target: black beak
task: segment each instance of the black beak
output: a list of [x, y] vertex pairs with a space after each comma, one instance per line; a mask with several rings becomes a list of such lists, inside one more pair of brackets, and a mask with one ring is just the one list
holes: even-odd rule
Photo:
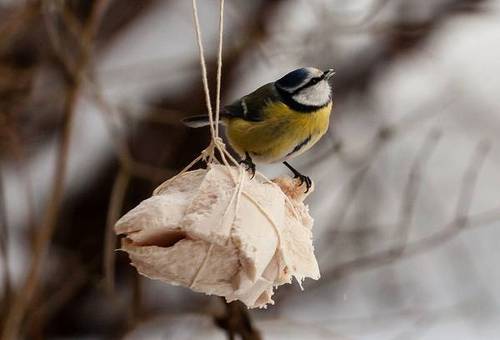
[[336, 72], [332, 69], [329, 69], [323, 72], [323, 79], [327, 80], [331, 78]]

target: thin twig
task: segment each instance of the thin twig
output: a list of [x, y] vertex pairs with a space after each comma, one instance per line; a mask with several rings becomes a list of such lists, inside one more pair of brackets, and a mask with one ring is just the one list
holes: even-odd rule
[[324, 237], [321, 242], [328, 247], [322, 256], [325, 257], [330, 257], [330, 250], [335, 251], [335, 245], [338, 233], [343, 229], [345, 219], [356, 199], [364, 181], [373, 163], [385, 144], [385, 138], [378, 138], [373, 147], [373, 151], [365, 162], [347, 182], [347, 192], [335, 211], [331, 224], [331, 228]]
[[58, 152], [54, 177], [54, 183], [44, 218], [36, 236], [35, 242], [30, 265], [28, 270], [28, 274], [14, 301], [12, 309], [7, 318], [3, 335], [4, 339], [15, 339], [19, 333], [19, 329], [27, 307], [30, 303], [38, 287], [40, 274], [48, 249], [48, 245], [55, 229], [64, 190], [64, 184], [70, 139], [74, 117], [74, 109], [78, 90], [76, 86], [72, 86], [68, 91], [64, 112], [65, 121]]
[[[380, 146], [380, 142], [385, 145], [395, 141], [399, 137], [404, 136], [411, 131], [415, 130], [419, 125], [446, 112], [446, 110], [454, 101], [453, 97], [443, 95], [438, 95], [432, 100], [412, 110], [396, 121], [386, 123], [379, 128], [371, 138], [360, 147], [361, 155], [349, 158], [342, 152], [345, 148], [340, 148], [336, 154], [347, 163], [352, 164], [356, 164], [360, 162], [364, 162], [366, 158], [370, 159]], [[335, 135], [331, 134], [329, 135], [334, 141], [333, 147], [339, 145]]]
[[398, 245], [364, 256], [338, 264], [324, 274], [321, 281], [326, 281], [336, 279], [355, 271], [374, 268], [392, 263], [397, 260], [414, 256], [433, 249], [455, 238], [464, 230], [485, 225], [496, 222], [500, 219], [500, 207], [489, 210], [485, 212], [468, 217], [469, 223], [467, 228], [463, 228], [461, 220], [455, 220], [441, 228], [439, 231], [432, 234], [431, 235], [405, 245]]
[[[403, 133], [416, 127], [417, 123], [440, 114], [432, 109], [432, 105], [425, 105], [424, 107], [420, 107], [412, 113], [406, 115], [398, 121], [381, 127], [370, 141], [366, 143], [364, 155], [362, 159], [361, 164], [356, 171], [347, 181], [347, 190], [345, 195], [339, 204], [333, 219], [332, 226], [321, 242], [328, 245], [328, 249], [334, 249], [333, 245], [336, 239], [337, 234], [341, 231], [346, 216], [356, 199], [362, 183], [373, 163], [384, 148], [387, 148], [389, 142], [394, 142], [397, 136], [401, 136]], [[446, 100], [439, 111], [442, 111], [451, 104], [451, 100]], [[324, 257], [331, 256], [330, 252], [326, 251], [322, 256]], [[317, 160], [323, 160], [329, 157], [322, 155]], [[341, 152], [335, 152], [339, 157], [343, 156]], [[437, 103], [432, 101], [433, 105]]]
[[114, 183], [111, 194], [107, 217], [105, 236], [103, 263], [106, 290], [111, 295], [114, 291], [114, 287], [115, 283], [114, 279], [115, 273], [115, 258], [116, 238], [113, 227], [121, 214], [124, 199], [130, 179], [130, 175], [127, 170], [121, 168], [119, 171]]
[[468, 222], [466, 217], [469, 212], [471, 206], [479, 175], [481, 169], [491, 148], [489, 141], [480, 141], [477, 146], [469, 162], [468, 168], [466, 170], [463, 177], [461, 188], [457, 202], [455, 218], [462, 223], [461, 227], [465, 227]]
[[[329, 22], [332, 27], [337, 31], [344, 32], [342, 31], [349, 32], [365, 29], [366, 31], [366, 26], [372, 24], [381, 11], [388, 5], [391, 0], [377, 0], [371, 2], [367, 9], [364, 9], [362, 14], [357, 18], [353, 19], [351, 18], [347, 20], [345, 18], [350, 16], [345, 13], [336, 13], [326, 6], [318, 7], [320, 6], [312, 6], [319, 22]], [[313, 2], [305, 1], [309, 4], [314, 4]], [[338, 20], [344, 20], [346, 21], [339, 23]]]
[[[9, 254], [8, 246], [9, 242], [9, 234], [7, 222], [7, 212], [5, 204], [2, 173], [0, 171], [0, 255], [2, 258], [3, 274], [3, 287], [2, 306], [7, 309], [10, 303], [11, 299], [11, 279], [10, 275]], [[6, 310], [0, 310], [0, 312], [5, 312]]]
[[[118, 157], [123, 168], [128, 169], [129, 173], [142, 178], [156, 182], [161, 181], [171, 176], [173, 172], [160, 168], [156, 167], [136, 161], [132, 156], [126, 142], [120, 132], [120, 117], [118, 108], [110, 104], [103, 96], [96, 78], [89, 72], [80, 72], [81, 82], [85, 82], [85, 92], [90, 98], [101, 110], [107, 128], [112, 138], [113, 144]], [[70, 75], [76, 77], [78, 71], [73, 65], [72, 61], [67, 54], [61, 52], [62, 48], [58, 34], [48, 22], [49, 39], [60, 61]], [[65, 8], [61, 8], [62, 15], [66, 24], [75, 35], [84, 35], [83, 28], [79, 23], [73, 13]], [[89, 48], [88, 44], [83, 40], [75, 42], [79, 45], [80, 50], [84, 51]], [[106, 4], [100, 6], [104, 9]]]
[[54, 182], [44, 217], [36, 235], [34, 247], [27, 275], [24, 282], [16, 295], [14, 302], [6, 320], [3, 333], [3, 338], [8, 340], [18, 338], [22, 322], [25, 316], [26, 311], [32, 300], [40, 283], [40, 276], [48, 251], [48, 247], [54, 233], [63, 197], [71, 136], [73, 125], [75, 108], [81, 84], [82, 75], [88, 63], [90, 56], [90, 44], [96, 31], [101, 15], [98, 11], [104, 8], [102, 4], [108, 0], [96, 0], [90, 17], [85, 26], [82, 38], [88, 48], [83, 51], [78, 63], [78, 70], [77, 77], [72, 79], [67, 90], [63, 112], [64, 120], [63, 129], [58, 149], [55, 167]]
[[[35, 323], [38, 325], [44, 324], [46, 320], [49, 320], [60, 308], [64, 306], [67, 301], [74, 297], [81, 287], [84, 286], [89, 278], [87, 273], [81, 265], [72, 260], [70, 274], [64, 279], [64, 284], [50, 296], [45, 299], [41, 304], [35, 307], [31, 316], [27, 322], [28, 326], [31, 323]], [[25, 328], [32, 329], [29, 326]]]
[[87, 88], [89, 90], [91, 98], [103, 112], [103, 117], [106, 126], [112, 138], [116, 153], [120, 161], [122, 167], [126, 169], [132, 175], [153, 181], [159, 181], [164, 180], [172, 175], [173, 171], [138, 162], [133, 157], [131, 154], [127, 144], [120, 132], [120, 116], [118, 113], [118, 109], [106, 101], [99, 90], [99, 86], [94, 80], [88, 79], [91, 86]]
[[34, 18], [38, 11], [38, 3], [34, 1], [27, 4], [26, 6], [22, 6], [18, 11], [2, 22], [2, 26], [0, 26], [0, 50], [10, 41], [9, 37], [14, 36], [14, 33], [24, 26], [28, 26], [30, 21]]
[[27, 219], [29, 228], [31, 232], [34, 232], [36, 227], [36, 221], [35, 202], [33, 192], [33, 185], [27, 164], [26, 148], [20, 135], [18, 127], [14, 121], [10, 121], [6, 129], [5, 133], [8, 139], [9, 150], [14, 157], [16, 170], [22, 180], [22, 183], [24, 187], [27, 210]]
[[262, 338], [258, 330], [253, 327], [250, 315], [247, 307], [238, 301], [227, 303], [224, 298], [221, 298], [226, 307], [225, 315], [222, 317], [216, 317], [215, 322], [217, 326], [225, 330], [229, 340], [235, 339], [236, 335], [240, 335], [242, 340], [261, 340]]
[[396, 239], [402, 244], [406, 244], [408, 239], [414, 215], [420, 184], [422, 180], [422, 172], [436, 147], [441, 136], [440, 132], [436, 130], [432, 130], [426, 137], [420, 149], [415, 158], [410, 170], [405, 188], [404, 188], [399, 220], [396, 233]]
[[[488, 152], [490, 150], [489, 143], [483, 141], [479, 143], [473, 155], [465, 172], [458, 200], [457, 209], [455, 219], [439, 231], [415, 242], [399, 244], [388, 249], [342, 263], [329, 270], [327, 274], [322, 277], [325, 280], [337, 278], [355, 270], [371, 268], [391, 263], [398, 259], [416, 255], [440, 245], [454, 238], [463, 231], [471, 227], [491, 223], [497, 221], [500, 217], [500, 209], [495, 209], [473, 216], [466, 216], [472, 201], [479, 174]], [[428, 154], [427, 150], [424, 154]]]
[[[489, 150], [489, 144], [485, 142], [480, 142], [471, 158], [463, 179], [457, 206], [457, 212], [453, 221], [437, 232], [427, 237], [411, 243], [404, 242], [385, 250], [342, 263], [336, 266], [325, 275], [322, 279], [331, 279], [336, 278], [358, 269], [363, 269], [370, 268], [391, 263], [400, 258], [416, 255], [442, 244], [456, 237], [461, 231], [471, 227], [490, 223], [494, 222], [500, 218], [500, 209], [495, 209], [471, 217], [466, 215], [469, 209], [477, 182], [479, 172], [483, 165]], [[432, 144], [430, 139], [428, 146], [424, 147], [422, 153], [426, 158], [429, 153], [427, 150], [432, 150]]]
[[129, 321], [131, 328], [135, 326], [140, 320], [142, 312], [142, 303], [143, 305], [142, 296], [142, 279], [140, 275], [134, 270], [131, 272], [132, 278], [132, 297], [130, 305], [129, 314]]

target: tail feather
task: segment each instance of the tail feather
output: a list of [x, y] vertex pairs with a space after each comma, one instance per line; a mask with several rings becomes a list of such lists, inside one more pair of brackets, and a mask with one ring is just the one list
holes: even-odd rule
[[[208, 115], [194, 115], [185, 118], [181, 120], [182, 123], [187, 126], [193, 128], [197, 128], [207, 126], [211, 125], [210, 124], [210, 123]], [[223, 118], [226, 116], [221, 114], [221, 118]], [[223, 121], [219, 121], [220, 124]]]
[[207, 115], [197, 115], [193, 116], [190, 116], [185, 118], [181, 120], [182, 123], [187, 126], [193, 128], [197, 128], [207, 126], [210, 124], [209, 119]]

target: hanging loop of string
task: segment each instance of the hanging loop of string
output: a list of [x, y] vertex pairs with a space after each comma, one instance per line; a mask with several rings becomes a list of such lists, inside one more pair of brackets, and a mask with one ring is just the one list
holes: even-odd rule
[[199, 156], [190, 163], [176, 176], [168, 181], [178, 176], [182, 175], [194, 166], [197, 162], [201, 160], [209, 164], [213, 163], [218, 164], [220, 163], [215, 156], [215, 152], [218, 151], [223, 164], [230, 168], [231, 164], [240, 168], [240, 179], [237, 179], [232, 171], [228, 171], [235, 184], [241, 181], [241, 176], [244, 176], [244, 173], [239, 165], [239, 162], [228, 152], [222, 139], [219, 135], [220, 99], [222, 72], [222, 53], [224, 22], [223, 18], [224, 8], [224, 0], [220, 0], [219, 33], [219, 38], [217, 62], [217, 80], [215, 104], [215, 115], [212, 105], [208, 83], [207, 70], [198, 11], [197, 0], [192, 0], [192, 10], [198, 47], [202, 79], [206, 108], [209, 120], [211, 139], [210, 144], [203, 150]]
[[[212, 107], [208, 82], [207, 72], [204, 53], [204, 49], [202, 39], [202, 35], [200, 25], [196, 0], [192, 0], [193, 12], [193, 17], [195, 24], [196, 34], [198, 47], [199, 51], [200, 63], [202, 75], [202, 80], [204, 89], [206, 106], [209, 119], [211, 133], [212, 139], [216, 137], [215, 132], [215, 123], [213, 117]], [[220, 98], [215, 98], [217, 102]]]
[[211, 140], [210, 144], [203, 152], [203, 159], [210, 163], [214, 162], [215, 158], [215, 151], [218, 151], [224, 163], [229, 166], [229, 162], [227, 161], [226, 157], [235, 165], [239, 164], [227, 151], [223, 142], [219, 135], [220, 103], [221, 84], [222, 74], [222, 52], [223, 42], [224, 22], [223, 18], [224, 6], [224, 0], [220, 0], [219, 33], [219, 37], [217, 62], [215, 110], [212, 105], [208, 83], [207, 68], [204, 54], [204, 50], [196, 0], [192, 0], [193, 12], [193, 17], [195, 25], [197, 41], [199, 52], [202, 79], [205, 96], [206, 107], [210, 125]]
[[217, 68], [216, 91], [215, 122], [215, 138], [219, 137], [219, 129], [220, 107], [221, 80], [222, 70], [222, 54], [223, 40], [224, 22], [223, 18], [224, 8], [224, 0], [221, 0], [220, 3], [219, 29], [219, 43], [218, 47]]

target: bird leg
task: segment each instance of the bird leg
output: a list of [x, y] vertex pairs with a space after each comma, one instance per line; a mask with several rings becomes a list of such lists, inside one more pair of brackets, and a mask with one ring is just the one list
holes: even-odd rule
[[307, 193], [311, 187], [312, 186], [312, 182], [310, 178], [309, 177], [302, 174], [292, 167], [288, 162], [284, 161], [283, 163], [287, 168], [291, 170], [294, 175], [294, 178], [299, 178], [300, 180], [300, 184], [301, 186], [304, 182], [306, 185], [306, 189], [305, 193]]
[[252, 180], [255, 175], [256, 170], [256, 166], [253, 162], [248, 152], [245, 152], [245, 158], [239, 161], [239, 164], [243, 164], [246, 166], [246, 170], [250, 172], [251, 174], [251, 176]]

